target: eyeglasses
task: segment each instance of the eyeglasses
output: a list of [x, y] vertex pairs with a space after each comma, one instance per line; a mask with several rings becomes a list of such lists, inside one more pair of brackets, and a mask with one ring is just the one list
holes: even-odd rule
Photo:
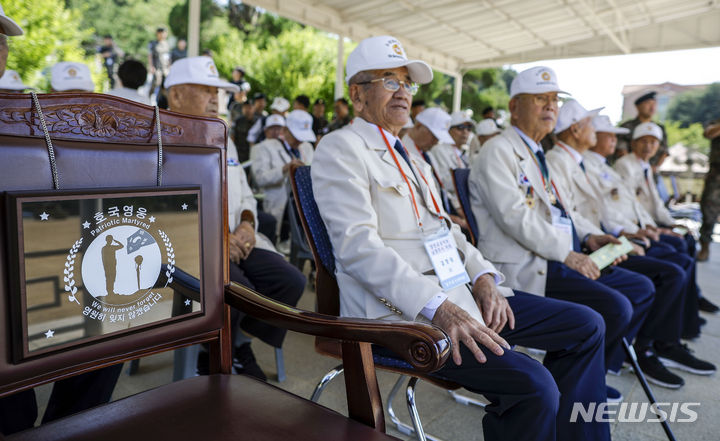
[[382, 82], [385, 89], [389, 91], [394, 92], [398, 91], [401, 85], [409, 94], [414, 95], [418, 92], [419, 86], [415, 83], [411, 83], [400, 80], [390, 77], [383, 77], [372, 80], [363, 82], [359, 82], [355, 84], [368, 84], [378, 82]]
[[473, 130], [473, 126], [469, 124], [462, 124], [450, 128], [455, 129], [462, 131], [468, 130], [466, 131], [471, 131]]
[[550, 95], [528, 94], [523, 95], [532, 97], [534, 104], [538, 106], [545, 106], [551, 104], [557, 105], [559, 103], [560, 99], [558, 95]]

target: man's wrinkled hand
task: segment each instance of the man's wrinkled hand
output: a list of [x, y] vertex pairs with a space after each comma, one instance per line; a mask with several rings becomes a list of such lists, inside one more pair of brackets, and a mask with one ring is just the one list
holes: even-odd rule
[[484, 320], [487, 326], [497, 333], [501, 332], [506, 323], [513, 330], [515, 326], [515, 320], [514, 315], [506, 298], [497, 289], [494, 278], [491, 274], [485, 274], [477, 279], [472, 290], [473, 296], [482, 314]]
[[596, 264], [591, 260], [589, 256], [573, 251], [571, 251], [563, 263], [570, 268], [591, 279], [594, 280], [600, 277], [600, 271]]
[[453, 303], [449, 300], [445, 300], [435, 312], [432, 322], [446, 332], [452, 342], [452, 357], [455, 364], [459, 366], [462, 362], [459, 346], [461, 342], [472, 352], [476, 360], [480, 363], [484, 363], [488, 360], [478, 345], [478, 342], [492, 351], [495, 355], [500, 356], [504, 354], [503, 348], [510, 350], [509, 344], [493, 330], [483, 325], [472, 317], [464, 310]]

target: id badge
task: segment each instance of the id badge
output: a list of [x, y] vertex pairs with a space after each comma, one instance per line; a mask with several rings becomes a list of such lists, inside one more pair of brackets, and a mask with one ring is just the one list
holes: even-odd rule
[[470, 282], [469, 276], [461, 259], [457, 250], [457, 245], [449, 230], [443, 227], [436, 233], [425, 238], [424, 245], [440, 283], [442, 289], [446, 292], [456, 287], [464, 284]]
[[[554, 206], [550, 206], [551, 213], [553, 226], [560, 232], [568, 235], [572, 239], [572, 223], [570, 219], [566, 217], [562, 216], [561, 210]], [[572, 244], [572, 240], [569, 242]]]

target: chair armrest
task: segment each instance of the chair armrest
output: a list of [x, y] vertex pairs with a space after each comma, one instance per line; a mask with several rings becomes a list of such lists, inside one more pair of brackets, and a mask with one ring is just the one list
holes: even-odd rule
[[172, 275], [172, 281], [167, 285], [167, 264], [162, 264], [160, 275], [155, 285], [155, 288], [159, 288], [166, 285], [178, 293], [189, 299], [200, 302], [200, 281], [195, 277], [185, 272], [178, 267], [175, 267], [175, 271]]
[[391, 350], [420, 372], [432, 372], [441, 368], [450, 355], [451, 343], [445, 332], [435, 326], [405, 321], [392, 321], [352, 318], [343, 318], [301, 310], [273, 300], [237, 283], [232, 283], [225, 288], [225, 303], [270, 324], [297, 332], [348, 341], [373, 343]]

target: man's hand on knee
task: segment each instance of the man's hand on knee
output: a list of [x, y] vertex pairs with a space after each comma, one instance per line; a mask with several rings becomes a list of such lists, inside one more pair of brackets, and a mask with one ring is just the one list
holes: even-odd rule
[[504, 354], [503, 347], [509, 350], [511, 346], [494, 331], [471, 317], [467, 312], [447, 299], [438, 307], [433, 318], [432, 322], [447, 333], [452, 343], [452, 357], [456, 365], [460, 365], [462, 361], [459, 344], [461, 342], [472, 352], [479, 363], [485, 363], [487, 359], [478, 345], [478, 342], [499, 356]]

